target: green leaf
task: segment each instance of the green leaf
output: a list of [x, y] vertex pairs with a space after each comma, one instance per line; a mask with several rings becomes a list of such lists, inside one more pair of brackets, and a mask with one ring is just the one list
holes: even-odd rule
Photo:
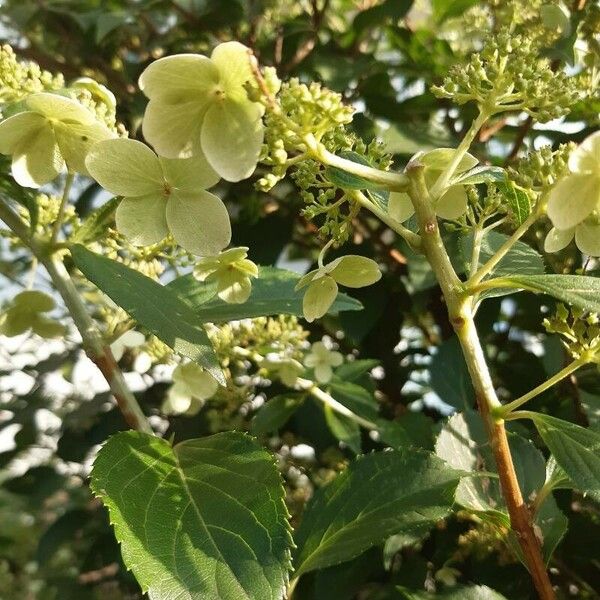
[[450, 512], [460, 473], [450, 468], [432, 454], [413, 450], [407, 451], [389, 451], [369, 454], [358, 458], [332, 482], [317, 492], [308, 506], [295, 536], [297, 547], [295, 556], [296, 576], [352, 559], [374, 545], [382, 543], [389, 536], [430, 526]]
[[335, 369], [335, 374], [337, 378], [347, 382], [352, 382], [359, 379], [366, 374], [372, 369], [379, 365], [379, 361], [375, 359], [359, 359], [357, 360], [349, 361], [342, 364], [342, 365]]
[[77, 244], [87, 244], [96, 241], [106, 233], [107, 225], [112, 218], [120, 200], [118, 197], [113, 197], [89, 215], [71, 238], [71, 242]]
[[381, 4], [367, 8], [367, 9], [359, 12], [354, 19], [352, 26], [353, 30], [359, 35], [365, 30], [378, 25], [387, 19], [391, 19], [395, 22], [404, 17], [411, 7], [413, 0], [385, 0]]
[[402, 598], [409, 600], [503, 600], [508, 600], [502, 595], [487, 586], [478, 585], [480, 586], [456, 586], [444, 591], [435, 593], [435, 594], [423, 591], [418, 591], [410, 590], [404, 587], [396, 587], [397, 591], [400, 592]]
[[345, 416], [335, 412], [328, 406], [323, 407], [326, 422], [331, 432], [336, 439], [344, 444], [356, 455], [361, 454], [361, 434], [359, 425], [356, 422]]
[[430, 385], [443, 402], [452, 406], [459, 410], [471, 409], [475, 400], [475, 396], [467, 366], [457, 339], [451, 338], [440, 345], [429, 366]]
[[116, 434], [107, 441], [96, 458], [91, 475], [91, 489], [106, 504], [127, 567], [132, 570], [142, 589], [154, 600], [168, 600], [176, 597], [197, 600], [212, 598], [227, 600], [279, 599], [283, 597], [288, 575], [291, 539], [281, 479], [272, 456], [249, 437], [239, 432], [228, 432], [194, 440], [187, 440], [173, 447], [166, 441], [150, 435], [130, 431]]
[[507, 287], [548, 294], [564, 302], [592, 312], [600, 312], [600, 278], [575, 275], [566, 275], [550, 274], [548, 275], [524, 275], [505, 277], [489, 280], [489, 284], [494, 283], [498, 288]]
[[498, 186], [499, 189], [506, 198], [510, 208], [513, 219], [516, 225], [519, 226], [527, 219], [531, 212], [531, 203], [527, 194], [522, 190], [518, 188], [511, 182], [507, 182]]
[[253, 418], [250, 425], [250, 429], [253, 434], [260, 435], [276, 431], [284, 425], [293, 414], [301, 405], [304, 400], [304, 394], [288, 394], [274, 397], [266, 402], [257, 412]]
[[[191, 274], [176, 279], [165, 287], [176, 293], [178, 297], [184, 300], [194, 309], [194, 313], [201, 322], [224, 322], [240, 319], [282, 314], [303, 315], [302, 304], [303, 292], [294, 289], [301, 276], [293, 272], [273, 267], [259, 267], [258, 278], [252, 281], [252, 291], [248, 300], [243, 304], [228, 304], [216, 296], [216, 284], [197, 281]], [[358, 301], [344, 294], [338, 294], [329, 312], [336, 312], [348, 310], [359, 310], [363, 307]]]
[[597, 500], [600, 496], [600, 434], [594, 431], [557, 418], [539, 413], [523, 411], [533, 420], [540, 435], [552, 453], [556, 461], [579, 490], [590, 493]]
[[506, 173], [504, 169], [500, 167], [488, 166], [477, 166], [477, 167], [461, 173], [451, 181], [451, 185], [472, 185], [493, 182], [503, 182], [506, 178]]
[[71, 251], [75, 263], [85, 276], [144, 327], [160, 339], [175, 351], [199, 363], [221, 384], [225, 386], [225, 379], [208, 336], [194, 310], [187, 304], [171, 289], [120, 263], [89, 251], [77, 243]]

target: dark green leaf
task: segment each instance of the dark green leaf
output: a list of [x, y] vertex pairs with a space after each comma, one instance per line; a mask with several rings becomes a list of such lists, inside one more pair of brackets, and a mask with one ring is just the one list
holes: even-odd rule
[[500, 167], [488, 166], [478, 166], [460, 174], [452, 180], [451, 184], [472, 185], [491, 182], [503, 182], [506, 178], [506, 173], [504, 169]]
[[448, 467], [437, 457], [421, 451], [400, 451], [394, 450], [361, 456], [332, 482], [317, 492], [306, 510], [296, 535], [297, 551], [295, 555], [296, 575], [352, 559], [374, 545], [382, 543], [387, 537], [402, 532], [409, 532], [431, 525], [448, 514], [453, 503], [454, 493], [461, 474]]
[[269, 400], [261, 407], [253, 418], [250, 426], [251, 432], [257, 435], [264, 434], [276, 431], [285, 424], [302, 403], [304, 399], [304, 395], [300, 394], [290, 394], [277, 396]]
[[457, 338], [451, 338], [440, 345], [429, 366], [430, 385], [442, 401], [460, 410], [470, 409], [474, 403], [475, 397], [469, 373]]
[[187, 304], [171, 289], [120, 263], [89, 251], [81, 245], [74, 245], [71, 251], [75, 263], [85, 276], [144, 327], [155, 335], [175, 351], [199, 363], [224, 386], [225, 380], [209, 338], [193, 309]]
[[234, 432], [227, 432], [200, 439], [185, 441], [173, 447], [158, 437], [136, 432], [122, 432], [110, 438], [98, 454], [91, 475], [91, 485], [94, 492], [106, 504], [126, 564], [133, 572], [143, 590], [154, 600], [166, 600], [176, 597], [200, 600], [211, 598], [234, 600], [263, 598], [278, 599], [283, 596], [288, 575], [291, 540], [282, 482], [272, 456], [245, 434]]
[[[190, 275], [177, 278], [165, 287], [192, 306], [196, 319], [202, 322], [224, 322], [241, 319], [282, 314], [302, 315], [303, 290], [295, 291], [295, 286], [301, 276], [293, 272], [273, 267], [259, 267], [259, 277], [252, 282], [252, 291], [248, 300], [243, 304], [228, 304], [215, 296], [216, 290], [215, 284], [200, 282]], [[335, 313], [347, 310], [359, 310], [363, 307], [358, 301], [344, 294], [339, 294], [329, 312]]]
[[328, 406], [324, 406], [325, 419], [330, 430], [334, 437], [345, 445], [356, 455], [361, 454], [361, 433], [359, 425], [348, 417], [335, 412]]
[[498, 187], [507, 200], [511, 211], [511, 215], [514, 221], [517, 226], [521, 225], [527, 218], [531, 212], [531, 203], [527, 194], [522, 190], [518, 188], [511, 182], [498, 185]]

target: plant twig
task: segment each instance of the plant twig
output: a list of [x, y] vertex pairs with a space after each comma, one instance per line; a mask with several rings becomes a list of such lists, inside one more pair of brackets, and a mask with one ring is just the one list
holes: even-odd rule
[[424, 179], [422, 165], [413, 164], [407, 172], [411, 180], [409, 192], [414, 205], [421, 232], [423, 248], [439, 283], [446, 301], [450, 320], [458, 337], [476, 394], [478, 407], [486, 428], [498, 471], [503, 496], [510, 516], [511, 526], [517, 537], [530, 573], [539, 596], [543, 600], [554, 600], [555, 596], [543, 559], [540, 542], [534, 532], [531, 515], [520, 490], [503, 420], [496, 420], [491, 412], [501, 406], [496, 394], [473, 318], [473, 297], [467, 293], [452, 266], [440, 235], [438, 223]]

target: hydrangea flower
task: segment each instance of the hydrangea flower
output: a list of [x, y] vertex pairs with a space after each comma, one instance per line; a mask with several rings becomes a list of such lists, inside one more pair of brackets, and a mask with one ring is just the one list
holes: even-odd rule
[[162, 411], [166, 414], [183, 414], [192, 415], [197, 414], [207, 400], [215, 395], [219, 386], [218, 382], [206, 371], [196, 363], [181, 364], [176, 367], [172, 375], [173, 383], [162, 406]]
[[298, 290], [308, 286], [303, 299], [303, 311], [305, 319], [310, 322], [325, 315], [337, 297], [338, 291], [338, 284], [352, 288], [366, 287], [381, 279], [381, 273], [376, 262], [368, 258], [356, 255], [346, 255], [316, 269], [303, 276], [297, 284], [295, 289]]
[[574, 237], [578, 248], [587, 255], [600, 256], [600, 132], [596, 132], [585, 139], [569, 158], [568, 164], [570, 173], [563, 178], [553, 187], [548, 200], [547, 213], [554, 227], [549, 233], [545, 241], [545, 251], [556, 252], [567, 246]]
[[69, 172], [87, 174], [85, 158], [92, 145], [99, 141], [115, 136], [104, 124], [98, 122], [92, 112], [74, 100], [56, 94], [43, 92], [29, 96], [24, 102], [26, 109], [0, 122], [0, 153], [12, 156], [12, 175], [19, 185], [26, 187], [37, 188], [55, 179], [66, 168]]
[[318, 382], [323, 384], [329, 382], [333, 375], [333, 367], [340, 366], [343, 362], [343, 355], [339, 352], [331, 350], [321, 341], [312, 344], [310, 352], [305, 356], [304, 365], [309, 368], [313, 368], [315, 377]]
[[196, 54], [180, 54], [159, 59], [148, 66], [139, 78], [139, 87], [150, 100], [146, 109], [142, 127], [145, 138], [160, 155], [171, 158], [184, 157], [202, 153], [220, 176], [229, 181], [238, 181], [249, 177], [256, 167], [264, 137], [264, 130], [262, 122], [263, 106], [248, 99], [245, 84], [253, 77], [251, 65], [253, 58], [249, 49], [237, 42], [227, 42], [217, 46], [209, 57]]
[[116, 211], [116, 227], [132, 244], [140, 246], [153, 244], [160, 241], [170, 232], [178, 244], [191, 253], [201, 255], [215, 255], [230, 243], [231, 229], [228, 213], [221, 199], [205, 190], [217, 183], [219, 177], [201, 155], [188, 159], [168, 159], [158, 156], [148, 147], [142, 143], [131, 139], [118, 138], [97, 143], [86, 159], [86, 165], [91, 175], [107, 190], [115, 195], [124, 197]]
[[194, 275], [198, 280], [208, 282], [216, 282], [218, 296], [227, 303], [244, 303], [251, 294], [251, 278], [258, 277], [258, 268], [256, 264], [247, 258], [248, 247], [239, 247], [227, 250], [214, 257], [207, 257], [199, 260], [194, 269]]
[[[463, 185], [457, 184], [449, 187], [436, 202], [435, 211], [438, 216], [445, 219], [456, 219], [466, 212], [468, 204], [468, 198]], [[418, 157], [419, 162], [425, 166], [424, 177], [428, 189], [432, 189], [440, 175], [451, 161], [456, 150], [449, 148], [440, 148], [423, 154]], [[388, 206], [388, 213], [396, 221], [403, 222], [409, 219], [414, 213], [414, 208], [409, 195], [403, 192], [392, 192], [389, 197]], [[478, 161], [472, 154], [466, 153], [456, 169], [455, 176], [477, 166]]]
[[52, 297], [42, 292], [36, 291], [23, 291], [14, 297], [4, 312], [0, 314], [0, 334], [11, 337], [24, 333], [30, 329], [39, 336], [45, 338], [55, 338], [64, 335], [67, 330], [65, 326], [44, 315], [55, 308], [55, 303]]
[[303, 374], [304, 368], [302, 364], [293, 358], [283, 357], [276, 354], [268, 354], [262, 364], [263, 367], [272, 375], [277, 377], [286, 385], [292, 388], [296, 385], [298, 377]]
[[110, 344], [110, 348], [112, 355], [117, 362], [122, 358], [126, 350], [141, 346], [145, 341], [145, 336], [140, 332], [133, 330], [128, 330]]

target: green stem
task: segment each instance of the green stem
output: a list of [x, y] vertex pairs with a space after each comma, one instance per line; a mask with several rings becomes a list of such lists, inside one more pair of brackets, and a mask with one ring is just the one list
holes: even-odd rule
[[411, 231], [397, 221], [393, 219], [383, 210], [365, 196], [365, 194], [357, 190], [347, 193], [351, 198], [357, 202], [364, 208], [368, 210], [377, 217], [391, 229], [403, 238], [414, 250], [419, 251], [421, 248], [421, 237], [417, 234]]
[[522, 396], [511, 402], [498, 408], [493, 411], [494, 416], [499, 419], [506, 419], [510, 413], [521, 406], [550, 388], [589, 362], [586, 356], [572, 362], [556, 374], [546, 381]]
[[541, 210], [533, 210], [527, 218], [502, 245], [486, 263], [470, 277], [466, 286], [473, 287], [480, 283], [486, 276], [490, 274], [499, 262], [501, 261], [514, 245], [540, 217]]
[[470, 268], [469, 271], [469, 277], [473, 276], [473, 275], [477, 270], [479, 263], [482, 242], [483, 240], [485, 230], [479, 223], [474, 227], [473, 245]]
[[333, 411], [353, 421], [368, 430], [378, 430], [377, 425], [372, 422], [357, 415], [326, 392], [320, 388], [312, 381], [298, 378], [298, 383], [301, 385], [306, 386], [306, 391], [326, 406], [330, 407]]
[[0, 217], [32, 252], [32, 253], [46, 269], [54, 286], [62, 298], [75, 324], [81, 335], [86, 352], [90, 358], [98, 367], [104, 376], [126, 421], [132, 428], [148, 433], [153, 432], [135, 397], [127, 387], [123, 375], [115, 361], [109, 347], [105, 346], [102, 336], [95, 323], [87, 312], [85, 305], [62, 261], [54, 257], [47, 252], [47, 246], [40, 245], [31, 236], [27, 227], [15, 213], [4, 203], [0, 201]]
[[459, 340], [475, 391], [479, 410], [485, 425], [495, 459], [503, 496], [509, 513], [512, 528], [515, 532], [537, 591], [541, 600], [555, 600], [555, 595], [546, 570], [539, 541], [533, 528], [531, 515], [521, 493], [513, 462], [503, 421], [494, 418], [492, 411], [500, 406], [474, 322], [473, 296], [467, 293], [452, 266], [440, 234], [439, 226], [424, 178], [424, 166], [415, 161], [407, 170], [410, 180], [409, 194], [414, 206], [422, 238], [423, 250], [439, 283], [447, 305], [450, 320]]
[[473, 122], [457, 148], [450, 163], [436, 181], [431, 190], [430, 194], [433, 202], [440, 198], [446, 190], [450, 181], [454, 175], [458, 166], [469, 149], [477, 134], [491, 115], [491, 111], [480, 108], [480, 112]]
[[393, 191], [405, 191], [408, 187], [408, 177], [404, 174], [381, 170], [340, 157], [328, 151], [311, 133], [304, 137], [304, 141], [307, 147], [309, 155], [316, 160], [326, 165], [338, 168], [346, 172], [356, 175], [376, 184], [383, 186], [387, 189]]
[[55, 244], [58, 238], [62, 224], [63, 224], [66, 208], [68, 204], [70, 192], [74, 178], [74, 174], [69, 172], [66, 177], [63, 193], [57, 216], [53, 226], [50, 243]]

